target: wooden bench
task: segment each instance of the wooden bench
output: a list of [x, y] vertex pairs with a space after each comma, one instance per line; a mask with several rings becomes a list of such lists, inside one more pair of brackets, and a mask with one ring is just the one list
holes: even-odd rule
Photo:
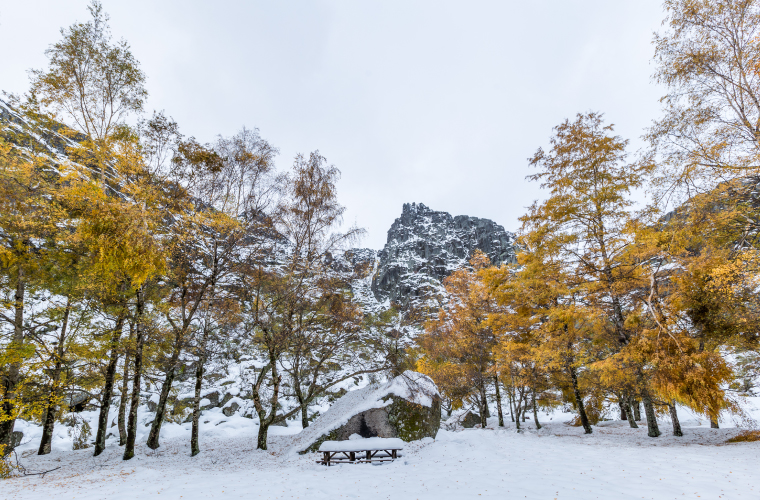
[[368, 438], [346, 441], [324, 441], [318, 450], [322, 457], [317, 463], [328, 466], [335, 464], [347, 463], [351, 464], [381, 462], [390, 462], [400, 457], [400, 452], [403, 448], [403, 441], [396, 438]]

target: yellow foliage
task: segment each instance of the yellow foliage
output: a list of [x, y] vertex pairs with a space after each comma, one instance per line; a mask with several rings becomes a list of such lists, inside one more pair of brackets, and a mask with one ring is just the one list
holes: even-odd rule
[[489, 318], [493, 310], [493, 302], [484, 284], [479, 278], [478, 271], [487, 267], [489, 263], [487, 255], [477, 251], [470, 262], [473, 269], [461, 269], [453, 273], [443, 281], [450, 298], [448, 308], [439, 309], [437, 318], [426, 323], [425, 330], [417, 340], [422, 355], [417, 362], [417, 370], [430, 376], [436, 383], [444, 395], [458, 408], [466, 398], [475, 397], [478, 402], [487, 378], [493, 376], [493, 347], [496, 340]]

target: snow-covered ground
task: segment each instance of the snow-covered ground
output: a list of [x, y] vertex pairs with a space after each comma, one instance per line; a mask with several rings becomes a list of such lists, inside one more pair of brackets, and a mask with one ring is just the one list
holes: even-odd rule
[[609, 422], [594, 428], [594, 434], [585, 437], [580, 428], [567, 426], [556, 412], [538, 433], [528, 421], [524, 433], [517, 434], [511, 422], [506, 429], [465, 430], [460, 432], [440, 431], [435, 440], [427, 439], [406, 445], [402, 459], [384, 465], [344, 465], [328, 468], [316, 464], [316, 454], [298, 455], [291, 451], [298, 427], [272, 428], [269, 451], [255, 450], [255, 421], [239, 417], [208, 417], [201, 436], [202, 453], [193, 459], [189, 455], [189, 431], [182, 425], [170, 424], [162, 434], [162, 445], [157, 453], [145, 448], [143, 436], [133, 461], [121, 461], [122, 449], [111, 439], [105, 453], [93, 459], [91, 448], [73, 452], [60, 433], [51, 454], [40, 458], [34, 454], [39, 439], [31, 425], [25, 428], [31, 438], [20, 450], [22, 463], [32, 470], [44, 470], [61, 467], [45, 476], [29, 476], [0, 481], [0, 499], [128, 499], [141, 498], [202, 499], [209, 498], [306, 499], [374, 498], [456, 500], [476, 498], [527, 499], [639, 499], [701, 498], [760, 499], [760, 443], [725, 444], [726, 439], [738, 433], [736, 428], [711, 429], [702, 421], [683, 415], [685, 437], [673, 438], [668, 421], [660, 424], [664, 435], [657, 439], [647, 438], [646, 428], [630, 429], [625, 422]]

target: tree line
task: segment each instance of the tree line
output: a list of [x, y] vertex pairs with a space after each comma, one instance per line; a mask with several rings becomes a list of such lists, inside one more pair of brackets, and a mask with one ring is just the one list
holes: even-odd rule
[[758, 345], [760, 324], [758, 236], [760, 169], [760, 9], [754, 0], [666, 0], [663, 32], [655, 35], [655, 80], [667, 90], [662, 100], [664, 112], [645, 133], [646, 148], [631, 154], [628, 141], [618, 136], [600, 112], [581, 113], [555, 127], [548, 149], [539, 148], [529, 162], [535, 173], [527, 177], [545, 189], [546, 200], [532, 204], [520, 219], [518, 264], [492, 267], [484, 254], [473, 255], [470, 268], [457, 271], [444, 282], [452, 301], [426, 327], [418, 342], [418, 368], [437, 382], [452, 408], [468, 405], [479, 409], [483, 427], [494, 388], [502, 426], [500, 385], [505, 390], [513, 418], [519, 428], [521, 415], [531, 412], [540, 429], [537, 408], [571, 404], [587, 434], [612, 405], [635, 428], [643, 402], [649, 437], [660, 436], [656, 415], [670, 414], [674, 436], [682, 435], [676, 408], [679, 404], [709, 418], [716, 428], [720, 412], [740, 413], [740, 397], [747, 394], [760, 368]]

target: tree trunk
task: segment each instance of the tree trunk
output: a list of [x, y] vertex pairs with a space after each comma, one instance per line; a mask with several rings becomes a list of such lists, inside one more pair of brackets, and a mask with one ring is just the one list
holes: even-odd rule
[[568, 362], [567, 367], [570, 374], [573, 388], [574, 395], [581, 420], [582, 425], [586, 434], [592, 434], [592, 429], [585, 411], [583, 400], [580, 393], [579, 386], [578, 388], [577, 374], [574, 368]]
[[53, 433], [60, 390], [59, 386], [65, 350], [65, 343], [70, 310], [70, 303], [67, 299], [67, 303], [58, 340], [58, 344], [55, 353], [55, 362], [51, 379], [51, 387], [48, 399], [48, 403], [43, 424], [43, 430], [38, 455], [50, 454]]
[[637, 421], [641, 421], [641, 412], [640, 407], [641, 405], [639, 401], [634, 399], [632, 403], [634, 418]]
[[127, 438], [124, 451], [123, 460], [128, 460], [134, 457], [134, 448], [136, 439], [137, 413], [140, 398], [142, 362], [144, 335], [145, 334], [143, 324], [144, 300], [143, 289], [137, 290], [137, 298], [135, 324], [136, 336], [135, 343], [133, 384], [130, 408], [127, 429]]
[[151, 428], [147, 442], [147, 446], [152, 449], [156, 449], [160, 446], [159, 439], [160, 430], [166, 409], [166, 405], [168, 397], [175, 374], [176, 366], [179, 356], [180, 348], [178, 343], [170, 361], [170, 365], [163, 383], [153, 422]]
[[535, 425], [537, 430], [542, 428], [541, 424], [539, 423], [537, 410], [536, 395], [535, 390], [533, 390], [532, 393], [532, 407]]
[[719, 428], [719, 424], [717, 418], [710, 418], [711, 428], [716, 429], [718, 429]]
[[[267, 450], [267, 438], [268, 428], [275, 420], [277, 416], [276, 412], [278, 404], [279, 392], [282, 376], [277, 373], [277, 359], [271, 347], [269, 354], [270, 358], [269, 365], [262, 369], [252, 387], [252, 395], [255, 408], [259, 417], [259, 429], [257, 443], [257, 449]], [[260, 388], [263, 381], [268, 370], [271, 370], [272, 384], [272, 394], [269, 401], [270, 411], [270, 415], [267, 416], [265, 408], [261, 400], [260, 393]]]
[[267, 450], [267, 438], [269, 423], [263, 423], [260, 415], [260, 423], [258, 432], [257, 443], [257, 449]]
[[[206, 316], [199, 345], [193, 406], [191, 440], [191, 456], [195, 456], [200, 453], [199, 440], [199, 421], [201, 412], [200, 405], [202, 389], [202, 385], [205, 368], [205, 364], [207, 357], [207, 347], [209, 332], [209, 314], [210, 302], [208, 302], [205, 309]], [[215, 256], [214, 272], [211, 283], [210, 296], [214, 297], [216, 281], [217, 261]]]
[[[194, 395], [192, 421], [191, 442], [191, 456], [195, 456], [200, 453], [199, 440], [199, 421], [201, 413], [200, 406], [203, 378], [205, 369], [205, 365], [207, 353], [206, 349], [207, 345], [209, 332], [208, 325], [208, 321], [205, 321], [203, 331], [200, 342], [198, 356], [196, 371], [195, 391]], [[213, 297], [215, 282], [212, 286], [211, 294]], [[208, 306], [205, 313], [208, 315]]]
[[105, 442], [108, 425], [108, 419], [113, 391], [114, 382], [119, 356], [119, 341], [121, 337], [125, 315], [125, 311], [123, 309], [117, 318], [110, 342], [110, 357], [105, 376], [105, 383], [102, 395], [94, 451], [94, 456], [97, 456], [103, 452], [105, 448]]
[[53, 392], [51, 391], [50, 397], [45, 414], [43, 425], [43, 431], [38, 451], [38, 455], [45, 455], [51, 452], [52, 435], [53, 435], [56, 412], [56, 406], [53, 399]]
[[293, 383], [295, 394], [301, 410], [302, 426], [303, 430], [309, 426], [308, 417], [308, 406], [305, 402], [301, 389], [300, 384], [300, 378], [294, 377]]
[[683, 435], [677, 413], [676, 404], [675, 400], [671, 400], [670, 404], [668, 405], [673, 427], [673, 435], [678, 437], [682, 437]]
[[[259, 419], [259, 427], [257, 441], [257, 449], [267, 450], [267, 440], [268, 428], [272, 422], [273, 419], [268, 419], [264, 408], [261, 402], [259, 390], [260, 384], [263, 379], [263, 374], [266, 368], [263, 368], [258, 380], [256, 384], [253, 385], [253, 395], [254, 403]], [[273, 405], [271, 410], [272, 414], [276, 415], [276, 405]]]
[[642, 395], [642, 397], [644, 404], [647, 421], [648, 433], [648, 437], [659, 437], [661, 433], [660, 433], [657, 422], [653, 404], [648, 392], [645, 388]]
[[509, 387], [507, 389], [507, 393], [510, 412], [510, 417], [512, 422], [515, 422], [514, 414], [513, 401], [512, 393], [512, 389], [513, 388]]
[[634, 413], [632, 408], [632, 404], [633, 398], [629, 396], [624, 396], [624, 401], [628, 418], [630, 428], [639, 428], [634, 417], [633, 418]]
[[499, 427], [504, 427], [504, 423], [501, 396], [499, 386], [498, 376], [495, 376], [494, 379], [496, 398], [498, 414], [498, 423]]
[[117, 422], [119, 434], [119, 446], [124, 446], [126, 443], [126, 438], [127, 434], [126, 429], [126, 408], [129, 397], [129, 360], [130, 362], [129, 356], [125, 354], [122, 378], [122, 384]]
[[23, 269], [19, 266], [17, 278], [17, 284], [14, 299], [14, 333], [8, 351], [17, 351], [14, 361], [8, 365], [8, 377], [4, 380], [2, 409], [0, 425], [0, 446], [4, 446], [4, 455], [10, 453], [11, 436], [14, 428], [16, 411], [14, 403], [16, 386], [20, 383], [21, 363], [20, 356], [24, 341], [23, 325], [24, 313], [25, 285], [25, 278]]
[[483, 390], [482, 394], [484, 407], [485, 411], [485, 415], [486, 419], [491, 418], [490, 409], [488, 403], [486, 382], [487, 384], [487, 377], [483, 382]]
[[200, 453], [199, 442], [199, 429], [200, 407], [201, 394], [202, 386], [202, 382], [204, 371], [205, 356], [199, 356], [198, 364], [196, 371], [195, 391], [194, 395], [192, 423], [191, 440], [191, 456], [195, 456]]
[[620, 421], [624, 421], [628, 420], [627, 412], [626, 411], [622, 396], [618, 396], [618, 403], [620, 411]]
[[520, 423], [522, 411], [522, 397], [519, 393], [515, 398], [514, 406], [515, 414], [514, 414], [516, 426], [516, 430], [519, 432], [521, 429]]
[[485, 387], [485, 383], [482, 377], [481, 379], [480, 386], [480, 399], [479, 404], [480, 408], [481, 428], [484, 429], [487, 427], [488, 410], [488, 406]]
[[301, 404], [301, 408], [302, 426], [305, 430], [309, 425], [308, 416], [308, 406], [303, 404]]
[[[122, 378], [122, 384], [119, 409], [117, 421], [118, 422], [119, 438], [119, 446], [124, 446], [126, 443], [127, 434], [125, 422], [127, 405], [129, 393], [129, 372], [130, 354], [127, 350], [124, 357], [124, 364]], [[130, 322], [129, 333], [130, 346], [134, 338], [134, 322]]]

